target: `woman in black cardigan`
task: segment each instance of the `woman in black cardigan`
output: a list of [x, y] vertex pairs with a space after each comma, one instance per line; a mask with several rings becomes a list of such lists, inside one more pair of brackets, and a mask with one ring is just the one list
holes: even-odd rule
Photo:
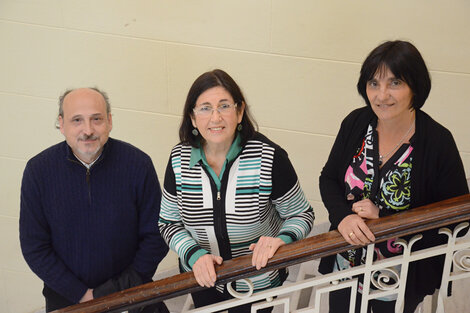
[[[402, 41], [389, 41], [380, 45], [372, 51], [363, 63], [357, 87], [367, 106], [353, 111], [344, 120], [320, 177], [320, 189], [323, 202], [328, 211], [332, 230], [337, 229], [349, 244], [364, 246], [376, 239], [365, 223], [365, 219], [374, 219], [467, 193], [468, 189], [462, 161], [451, 133], [421, 110], [431, 88], [430, 76], [424, 61], [419, 52], [411, 43]], [[405, 297], [405, 312], [413, 312], [425, 295], [432, 294], [440, 284], [443, 260], [440, 256], [410, 264]], [[322, 259], [319, 270], [323, 273], [342, 270], [365, 263], [365, 247]], [[348, 312], [350, 290], [345, 289], [330, 293], [330, 312]], [[401, 248], [390, 240], [376, 245], [375, 259], [387, 258], [402, 253]], [[438, 235], [436, 229], [423, 233], [424, 237], [413, 246], [414, 250], [446, 242], [445, 236]], [[369, 301], [369, 313], [371, 308], [378, 312], [394, 312], [395, 300], [394, 295]], [[357, 312], [361, 301], [356, 301]]]

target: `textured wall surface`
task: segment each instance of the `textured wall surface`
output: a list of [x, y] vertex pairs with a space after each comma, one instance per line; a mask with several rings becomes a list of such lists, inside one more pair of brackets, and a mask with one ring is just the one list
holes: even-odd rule
[[[355, 88], [361, 63], [370, 50], [385, 40], [403, 39], [412, 41], [422, 53], [431, 72], [433, 84], [431, 94], [423, 109], [452, 131], [470, 177], [470, 133], [468, 93], [470, 86], [470, 18], [470, 2], [466, 0], [436, 1], [325, 1], [303, 0], [290, 1], [272, 0], [209, 1], [117, 0], [0, 0], [0, 160], [0, 246], [2, 253], [0, 264], [0, 301], [3, 312], [34, 312], [43, 306], [42, 283], [29, 269], [22, 257], [18, 239], [19, 193], [22, 173], [27, 160], [42, 150], [64, 138], [54, 127], [57, 110], [57, 98], [67, 87], [98, 86], [109, 93], [113, 109], [114, 128], [111, 136], [130, 142], [151, 155], [162, 184], [165, 168], [171, 147], [178, 142], [177, 131], [184, 100], [190, 85], [199, 74], [214, 68], [222, 68], [232, 75], [242, 88], [262, 132], [287, 150], [299, 176], [301, 184], [316, 212], [318, 224], [328, 218], [318, 192], [318, 178], [342, 119], [350, 110], [364, 105]], [[174, 254], [170, 254], [158, 270], [174, 267], [176, 260]]]

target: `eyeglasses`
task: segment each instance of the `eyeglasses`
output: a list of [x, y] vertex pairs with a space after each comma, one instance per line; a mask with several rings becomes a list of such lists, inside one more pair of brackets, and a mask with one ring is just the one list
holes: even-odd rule
[[237, 103], [231, 104], [233, 103], [224, 103], [215, 108], [211, 107], [213, 106], [207, 105], [203, 105], [199, 107], [193, 109], [193, 112], [197, 115], [204, 118], [207, 117], [211, 116], [214, 110], [217, 110], [220, 115], [224, 115], [225, 116], [231, 114], [232, 111], [237, 107]]

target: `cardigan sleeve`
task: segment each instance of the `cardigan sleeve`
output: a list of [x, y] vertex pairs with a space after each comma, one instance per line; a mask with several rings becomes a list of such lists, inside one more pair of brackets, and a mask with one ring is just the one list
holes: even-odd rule
[[418, 110], [417, 119], [417, 131], [419, 136], [413, 144], [416, 148], [414, 152], [412, 174], [411, 178], [412, 182], [411, 189], [412, 194], [411, 205], [412, 208], [425, 205], [468, 193], [469, 191], [461, 158], [455, 142], [451, 132], [441, 125], [436, 122], [424, 112]]
[[[469, 193], [463, 165], [460, 155], [452, 135], [450, 131], [439, 125], [437, 129], [429, 126], [426, 136], [431, 136], [432, 140], [427, 140], [428, 144], [423, 154], [424, 154], [423, 164], [420, 164], [420, 171], [422, 174], [415, 178], [425, 181], [416, 181], [415, 186], [415, 192], [412, 188], [413, 199], [416, 194], [416, 200], [413, 207], [420, 206], [440, 201]], [[428, 231], [423, 232], [423, 238], [414, 245], [414, 249], [421, 249], [445, 243], [447, 238], [446, 236], [438, 234], [438, 229], [433, 229]], [[446, 227], [452, 229], [459, 224], [450, 224]], [[468, 229], [464, 232], [459, 233], [459, 236], [463, 236]], [[405, 236], [404, 239], [408, 239], [412, 236]], [[430, 123], [431, 126], [436, 124]]]
[[182, 221], [178, 206], [177, 193], [177, 185], [176, 178], [172, 163], [172, 158], [171, 155], [166, 169], [164, 183], [163, 195], [161, 204], [160, 215], [158, 223], [162, 236], [170, 248], [177, 253], [182, 263], [191, 268], [200, 256], [210, 253], [206, 250], [201, 248], [186, 229]]
[[436, 197], [435, 201], [439, 201], [469, 193], [468, 185], [466, 180], [464, 167], [458, 150], [452, 134], [446, 128], [444, 134], [440, 138], [442, 142], [439, 148], [439, 153], [437, 157], [436, 179]]
[[286, 152], [279, 148], [275, 150], [272, 173], [273, 187], [271, 196], [274, 204], [280, 216], [284, 221], [278, 235], [284, 242], [289, 243], [305, 238], [309, 233], [313, 227], [314, 215], [313, 209], [307, 200], [301, 188], [295, 171], [290, 161]]
[[19, 222], [20, 238], [20, 242], [23, 255], [30, 268], [45, 284], [58, 293], [74, 303], [78, 303], [89, 287], [74, 275], [55, 252], [52, 243], [51, 231], [41, 203], [41, 194], [39, 184], [35, 174], [34, 167], [30, 160], [26, 166], [23, 176], [21, 190], [20, 218]]
[[345, 187], [344, 182], [345, 167], [344, 169], [345, 160], [351, 153], [345, 149], [348, 144], [349, 136], [353, 130], [354, 124], [356, 124], [351, 122], [352, 118], [350, 115], [344, 119], [342, 123], [326, 163], [322, 170], [319, 180], [319, 184], [322, 200], [329, 214], [329, 218], [331, 225], [331, 229], [336, 229], [341, 221], [348, 215], [352, 214], [351, 208], [352, 204], [346, 198], [344, 194]]

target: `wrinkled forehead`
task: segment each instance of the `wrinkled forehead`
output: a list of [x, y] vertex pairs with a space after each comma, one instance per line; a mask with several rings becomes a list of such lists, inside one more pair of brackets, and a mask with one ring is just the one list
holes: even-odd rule
[[78, 89], [71, 92], [64, 98], [63, 110], [65, 115], [73, 115], [80, 114], [80, 112], [86, 113], [90, 113], [94, 114], [99, 113], [106, 114], [106, 103], [102, 95], [95, 90], [89, 89], [83, 88], [85, 89]]

